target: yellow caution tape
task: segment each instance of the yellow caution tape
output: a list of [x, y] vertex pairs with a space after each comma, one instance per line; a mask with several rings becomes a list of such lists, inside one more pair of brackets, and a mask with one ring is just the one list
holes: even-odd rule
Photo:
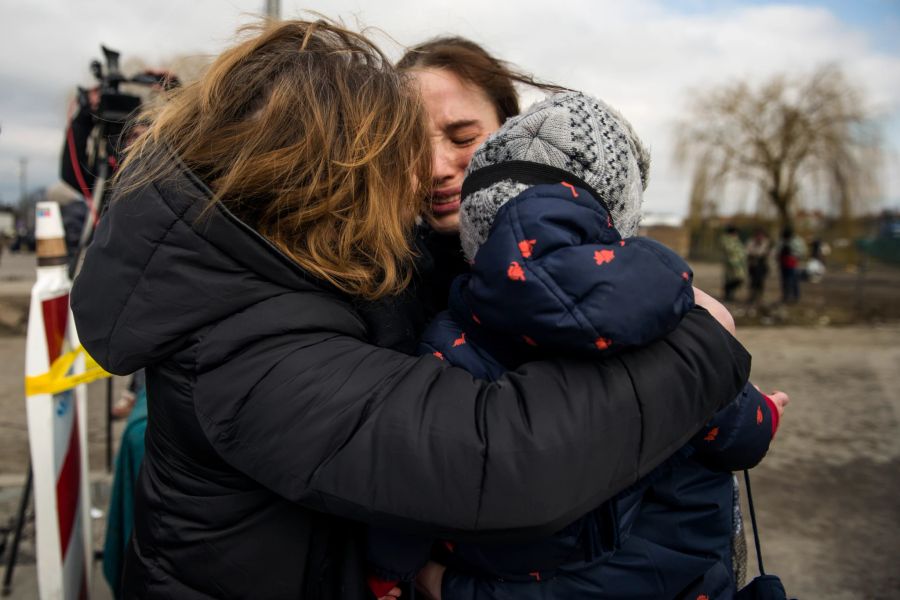
[[[111, 376], [111, 374], [104, 370], [86, 351], [82, 345], [75, 349], [62, 355], [54, 360], [49, 371], [41, 375], [31, 376], [25, 376], [25, 392], [26, 396], [41, 394], [56, 394], [96, 380]], [[85, 355], [85, 369], [82, 373], [68, 374], [79, 355]]]

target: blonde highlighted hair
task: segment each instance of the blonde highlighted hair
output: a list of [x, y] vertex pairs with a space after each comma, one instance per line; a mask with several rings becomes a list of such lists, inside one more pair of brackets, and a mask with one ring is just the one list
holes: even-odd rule
[[401, 291], [410, 281], [413, 254], [412, 233], [416, 216], [421, 213], [432, 166], [423, 109], [414, 87], [366, 37], [325, 20], [268, 22], [246, 28], [253, 36], [221, 54], [198, 82], [173, 92], [169, 101], [143, 116], [151, 126], [131, 147], [121, 170], [123, 186], [141, 185], [163, 174], [154, 155], [173, 150], [214, 192], [214, 198], [263, 235], [307, 271], [349, 294], [374, 299]]

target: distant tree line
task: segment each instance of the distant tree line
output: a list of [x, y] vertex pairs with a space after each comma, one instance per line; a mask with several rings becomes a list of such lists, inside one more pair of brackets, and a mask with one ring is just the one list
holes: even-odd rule
[[687, 117], [678, 124], [676, 159], [692, 171], [688, 226], [694, 231], [706, 219], [716, 214], [726, 187], [741, 181], [755, 186], [763, 203], [773, 208], [780, 228], [793, 227], [799, 200], [805, 195], [826, 194], [831, 212], [837, 214], [848, 237], [852, 235], [853, 216], [866, 206], [867, 198], [874, 197], [881, 160], [881, 139], [878, 124], [868, 108], [862, 92], [850, 84], [839, 68], [826, 65], [806, 76], [776, 76], [755, 87], [745, 82], [732, 83], [697, 93]]

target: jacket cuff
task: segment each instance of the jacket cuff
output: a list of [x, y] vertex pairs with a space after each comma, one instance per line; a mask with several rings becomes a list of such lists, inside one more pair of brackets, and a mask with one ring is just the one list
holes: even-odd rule
[[372, 574], [367, 577], [367, 583], [370, 589], [376, 598], [380, 598], [384, 596], [397, 585], [398, 581], [388, 581], [379, 579], [376, 575]]
[[770, 397], [762, 393], [763, 398], [764, 398], [770, 412], [771, 417], [771, 421], [772, 437], [774, 438], [776, 432], [779, 425], [780, 418], [778, 412], [777, 407]]

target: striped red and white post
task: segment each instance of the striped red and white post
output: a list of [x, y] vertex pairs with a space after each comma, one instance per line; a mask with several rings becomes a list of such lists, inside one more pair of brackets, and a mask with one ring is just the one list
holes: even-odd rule
[[[91, 542], [86, 432], [86, 394], [84, 384], [51, 393], [42, 390], [53, 385], [55, 380], [84, 370], [84, 356], [74, 352], [80, 347], [69, 307], [70, 282], [67, 272], [67, 258], [63, 227], [58, 204], [51, 202], [41, 202], [36, 205], [37, 279], [32, 291], [26, 345], [26, 391], [27, 417], [33, 474], [38, 582], [41, 599], [81, 600], [89, 597]], [[67, 364], [62, 372], [51, 367]]]

